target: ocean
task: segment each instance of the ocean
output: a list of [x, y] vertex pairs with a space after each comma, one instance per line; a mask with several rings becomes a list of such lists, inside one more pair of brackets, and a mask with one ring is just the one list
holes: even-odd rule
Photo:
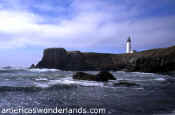
[[[174, 115], [175, 105], [175, 78], [171, 76], [151, 73], [131, 72], [124, 72], [122, 71], [110, 72], [115, 76], [117, 80], [111, 80], [107, 82], [86, 81], [80, 80], [76, 80], [72, 79], [73, 74], [77, 71], [65, 71], [53, 69], [36, 69], [18, 68], [8, 67], [6, 68], [0, 68], [0, 114], [8, 115], [21, 114], [27, 115], [31, 114], [42, 115], [48, 114], [49, 115], [57, 115], [61, 114], [70, 115], [122, 115]], [[114, 85], [120, 81], [125, 81], [138, 84], [136, 86]], [[86, 71], [87, 73], [96, 74], [99, 72], [97, 71]]]

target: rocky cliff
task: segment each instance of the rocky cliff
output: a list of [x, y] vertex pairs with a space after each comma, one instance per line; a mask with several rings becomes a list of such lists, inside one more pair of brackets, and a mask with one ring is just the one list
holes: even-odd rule
[[68, 52], [63, 48], [49, 48], [44, 50], [44, 55], [41, 61], [37, 64], [36, 68], [53, 68], [67, 70], [117, 70], [132, 71], [153, 72], [165, 72], [174, 71], [175, 69], [175, 46], [172, 47], [157, 49], [148, 50], [131, 54], [115, 54], [95, 53], [83, 53], [79, 51]]

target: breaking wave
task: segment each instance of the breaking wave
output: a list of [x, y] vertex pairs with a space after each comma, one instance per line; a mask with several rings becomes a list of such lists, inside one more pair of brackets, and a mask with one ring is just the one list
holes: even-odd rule
[[0, 92], [13, 91], [11, 92], [19, 91], [28, 92], [32, 92], [46, 90], [55, 90], [72, 88], [76, 88], [78, 86], [76, 85], [66, 85], [60, 84], [50, 85], [50, 86], [47, 84], [42, 84], [38, 83], [36, 84], [34, 85], [36, 86], [25, 86], [21, 87], [15, 86], [0, 86]]
[[56, 69], [50, 69], [44, 68], [42, 69], [29, 69], [29, 71], [34, 72], [57, 72], [61, 70]]

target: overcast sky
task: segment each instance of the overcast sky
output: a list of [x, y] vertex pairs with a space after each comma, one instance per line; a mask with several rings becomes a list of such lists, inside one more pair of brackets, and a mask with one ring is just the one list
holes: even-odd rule
[[131, 36], [132, 42], [132, 48], [138, 51], [154, 48], [167, 47], [175, 44], [175, 0], [0, 0], [0, 66], [28, 66], [33, 63], [36, 64], [42, 57], [43, 49], [50, 47], [62, 47], [68, 50], [77, 50], [91, 52], [125, 53], [125, 43], [128, 37]]

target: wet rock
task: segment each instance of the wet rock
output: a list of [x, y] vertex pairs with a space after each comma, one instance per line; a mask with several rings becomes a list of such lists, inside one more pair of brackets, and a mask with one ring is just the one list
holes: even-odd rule
[[30, 67], [30, 69], [32, 69], [36, 67], [33, 63]]
[[116, 78], [110, 73], [106, 71], [103, 71], [101, 72], [96, 75], [94, 75], [82, 72], [77, 72], [77, 73], [73, 75], [73, 79], [83, 80], [96, 81], [102, 81], [115, 80]]
[[84, 80], [91, 80], [96, 81], [96, 77], [97, 76], [86, 73], [82, 72], [77, 72], [77, 73], [73, 75], [73, 79]]
[[110, 72], [104, 71], [102, 71], [96, 75], [98, 79], [99, 78], [101, 79], [99, 80], [105, 81], [112, 80], [116, 80], [116, 79]]

